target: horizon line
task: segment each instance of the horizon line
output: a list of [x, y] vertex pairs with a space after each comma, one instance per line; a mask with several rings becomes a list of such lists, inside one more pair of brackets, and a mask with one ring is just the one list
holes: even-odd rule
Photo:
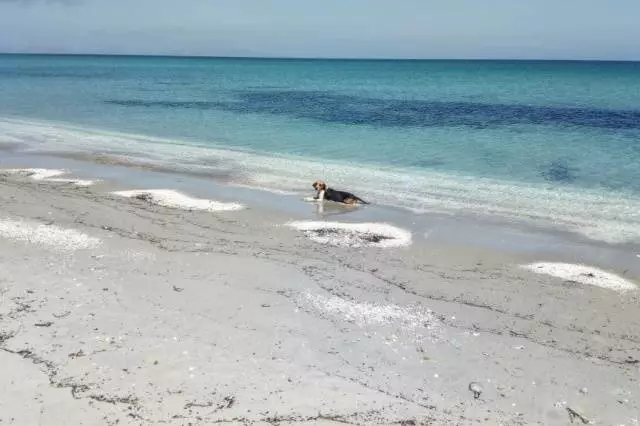
[[195, 59], [228, 59], [261, 60], [269, 59], [278, 60], [308, 60], [347, 61], [499, 61], [542, 62], [628, 62], [633, 63], [640, 62], [640, 59], [564, 59], [542, 58], [417, 58], [364, 57], [317, 57], [311, 56], [307, 57], [289, 56], [248, 56], [240, 55], [236, 56], [230, 55], [192, 55], [140, 53], [83, 53], [61, 52], [57, 53], [49, 52], [4, 52], [0, 51], [0, 55], [33, 56], [81, 56], [104, 57], [174, 58]]

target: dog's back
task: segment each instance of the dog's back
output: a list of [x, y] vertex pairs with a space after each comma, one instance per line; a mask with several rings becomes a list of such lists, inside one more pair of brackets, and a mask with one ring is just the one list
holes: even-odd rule
[[343, 191], [335, 190], [331, 188], [327, 188], [325, 191], [325, 195], [324, 198], [331, 201], [347, 204], [355, 204], [359, 202], [363, 204], [370, 204], [359, 197], [347, 191]]
[[349, 204], [355, 204], [359, 202], [363, 204], [370, 204], [359, 197], [349, 192], [345, 191], [341, 191], [330, 188], [322, 181], [315, 181], [312, 186], [318, 193], [318, 198], [320, 198], [320, 194], [322, 194], [322, 199], [340, 203]]

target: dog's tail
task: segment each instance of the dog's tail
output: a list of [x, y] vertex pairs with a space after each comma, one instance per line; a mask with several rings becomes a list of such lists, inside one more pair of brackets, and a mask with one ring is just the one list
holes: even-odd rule
[[355, 197], [356, 201], [358, 201], [363, 204], [367, 205], [370, 204], [370, 203], [356, 196]]

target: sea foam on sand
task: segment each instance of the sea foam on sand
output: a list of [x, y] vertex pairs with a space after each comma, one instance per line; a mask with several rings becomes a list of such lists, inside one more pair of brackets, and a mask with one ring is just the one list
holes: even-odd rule
[[535, 273], [549, 275], [566, 280], [573, 281], [586, 285], [591, 285], [621, 292], [633, 290], [637, 289], [637, 285], [614, 274], [603, 271], [599, 269], [583, 265], [560, 263], [550, 263], [540, 262], [521, 266]]
[[58, 177], [69, 173], [64, 170], [33, 168], [28, 168], [24, 169], [8, 169], [2, 170], [2, 172], [15, 175], [19, 175], [29, 177], [34, 180], [40, 181], [62, 183], [70, 183], [79, 186], [90, 186], [96, 183], [92, 180], [87, 180], [68, 178], [58, 178]]
[[206, 199], [199, 199], [190, 197], [177, 191], [166, 189], [157, 189], [153, 190], [140, 190], [118, 191], [112, 193], [116, 195], [131, 198], [138, 198], [146, 200], [152, 203], [166, 207], [188, 210], [197, 210], [213, 212], [222, 211], [233, 211], [245, 208], [242, 204], [236, 203], [224, 203]]
[[287, 225], [301, 231], [312, 240], [320, 243], [348, 247], [380, 247], [384, 248], [406, 246], [411, 244], [412, 236], [409, 231], [386, 224], [382, 223], [346, 223], [311, 221], [295, 221]]
[[98, 247], [101, 243], [100, 239], [92, 237], [72, 229], [66, 229], [51, 225], [47, 225], [18, 220], [4, 219], [0, 219], [0, 237], [29, 243], [51, 249], [63, 251], [73, 251], [83, 249], [90, 249]]

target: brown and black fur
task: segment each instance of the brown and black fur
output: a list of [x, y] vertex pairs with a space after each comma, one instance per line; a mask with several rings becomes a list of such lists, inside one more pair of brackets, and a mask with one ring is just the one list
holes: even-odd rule
[[317, 193], [314, 199], [325, 200], [341, 203], [349, 205], [354, 205], [358, 203], [365, 204], [370, 204], [359, 197], [351, 193], [344, 191], [339, 191], [328, 187], [325, 182], [321, 181], [317, 181], [312, 184], [312, 186], [316, 191]]

